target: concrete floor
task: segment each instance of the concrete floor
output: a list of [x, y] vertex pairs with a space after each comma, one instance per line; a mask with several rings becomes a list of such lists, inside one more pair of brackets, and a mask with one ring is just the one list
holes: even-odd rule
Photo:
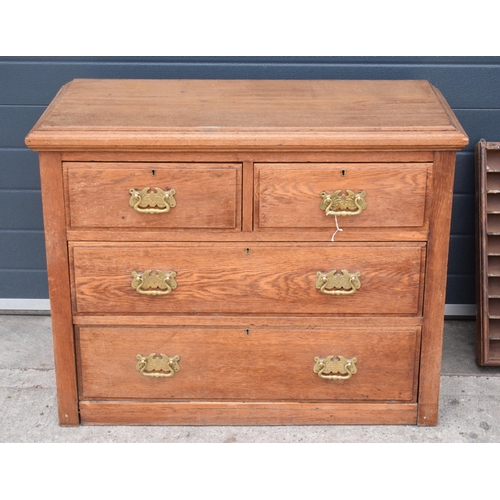
[[49, 316], [0, 315], [0, 443], [66, 442], [75, 443], [83, 442], [194, 443], [248, 443], [252, 442], [267, 443], [311, 443], [340, 442], [357, 443], [420, 442], [468, 443], [483, 442], [500, 442], [500, 367], [482, 368], [475, 365], [475, 322], [468, 320], [446, 320], [442, 368], [439, 424], [435, 427], [397, 426], [249, 426], [242, 427], [176, 426], [91, 427], [63, 428], [57, 424], [56, 397], [51, 335], [51, 322]]

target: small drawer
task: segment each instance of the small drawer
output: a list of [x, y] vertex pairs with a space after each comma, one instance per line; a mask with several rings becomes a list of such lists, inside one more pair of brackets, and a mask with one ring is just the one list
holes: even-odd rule
[[388, 314], [411, 315], [421, 314], [422, 283], [425, 264], [425, 244], [418, 242], [405, 244], [283, 244], [245, 243], [219, 244], [174, 244], [146, 243], [128, 244], [70, 243], [73, 265], [75, 311], [82, 313], [143, 313], [246, 314]]
[[240, 329], [168, 327], [90, 327], [79, 327], [77, 338], [80, 373], [80, 399], [228, 400], [237, 401], [345, 401], [415, 401], [416, 371], [420, 340], [420, 327], [408, 330], [374, 329], [360, 330], [347, 327], [338, 332], [327, 329]]
[[257, 230], [274, 229], [289, 229], [306, 230], [328, 228], [332, 230], [336, 228], [335, 214], [342, 228], [371, 228], [422, 227], [426, 225], [426, 217], [425, 208], [427, 181], [432, 165], [428, 163], [402, 164], [276, 164], [255, 164], [255, 195], [256, 219], [255, 225]]
[[191, 229], [214, 229], [241, 230], [241, 164], [177, 163], [89, 163], [65, 162], [64, 167], [67, 194], [68, 224], [71, 228], [134, 228]]

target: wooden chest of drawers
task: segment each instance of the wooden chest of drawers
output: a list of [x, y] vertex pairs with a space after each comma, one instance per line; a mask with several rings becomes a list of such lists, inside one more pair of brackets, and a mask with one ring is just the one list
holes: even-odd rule
[[60, 420], [61, 425], [96, 424], [294, 424], [381, 423], [433, 425], [437, 423], [441, 350], [455, 153], [469, 141], [441, 94], [426, 81], [318, 81], [74, 80], [62, 89], [25, 140], [29, 147], [39, 151]]

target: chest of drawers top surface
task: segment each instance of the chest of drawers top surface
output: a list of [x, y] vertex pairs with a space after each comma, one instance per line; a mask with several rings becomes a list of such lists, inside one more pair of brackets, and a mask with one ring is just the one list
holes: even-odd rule
[[436, 423], [455, 151], [467, 145], [467, 137], [440, 92], [426, 81], [103, 80], [74, 80], [62, 88], [25, 140], [29, 147], [39, 151], [60, 421], [62, 425], [93, 424], [209, 424]]
[[64, 86], [27, 138], [27, 145], [37, 150], [100, 149], [133, 147], [145, 150], [216, 147], [237, 148], [274, 148], [280, 151], [298, 144], [319, 150], [359, 147], [370, 149], [458, 149], [468, 144], [466, 136], [441, 94], [426, 81], [262, 80], [85, 80], [73, 80]]

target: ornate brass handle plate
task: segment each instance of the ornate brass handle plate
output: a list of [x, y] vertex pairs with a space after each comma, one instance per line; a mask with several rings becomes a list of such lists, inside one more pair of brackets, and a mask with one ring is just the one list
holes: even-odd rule
[[347, 188], [346, 194], [341, 194], [341, 190], [337, 190], [330, 194], [324, 191], [320, 193], [322, 199], [320, 205], [321, 210], [324, 210], [327, 216], [351, 216], [360, 214], [368, 205], [365, 199], [366, 193], [364, 190], [357, 194]]
[[177, 274], [174, 270], [170, 272], [159, 270], [154, 271], [150, 270], [147, 270], [143, 272], [137, 271], [133, 271], [131, 275], [133, 279], [131, 285], [138, 293], [146, 295], [166, 295], [172, 292], [177, 286], [175, 278]]
[[171, 377], [180, 370], [179, 362], [180, 360], [180, 356], [176, 355], [172, 357], [162, 354], [152, 353], [146, 357], [138, 353], [136, 357], [137, 361], [136, 368], [140, 374], [149, 377], [159, 378], [160, 377]]
[[337, 273], [335, 269], [327, 273], [317, 272], [316, 287], [322, 293], [332, 295], [350, 295], [355, 293], [361, 286], [359, 278], [361, 274], [360, 272], [350, 273], [346, 270], [341, 270], [341, 274]]
[[315, 357], [314, 362], [313, 372], [317, 374], [320, 378], [331, 380], [346, 380], [352, 377], [357, 371], [355, 363], [357, 362], [357, 358], [346, 358], [342, 356], [329, 356], [325, 358]]
[[146, 187], [140, 191], [133, 188], [129, 190], [131, 197], [129, 203], [137, 212], [153, 214], [169, 212], [171, 208], [176, 207], [176, 202], [174, 198], [176, 191], [172, 189], [165, 191], [160, 188], [156, 187], [154, 192], [149, 192], [151, 187]]

